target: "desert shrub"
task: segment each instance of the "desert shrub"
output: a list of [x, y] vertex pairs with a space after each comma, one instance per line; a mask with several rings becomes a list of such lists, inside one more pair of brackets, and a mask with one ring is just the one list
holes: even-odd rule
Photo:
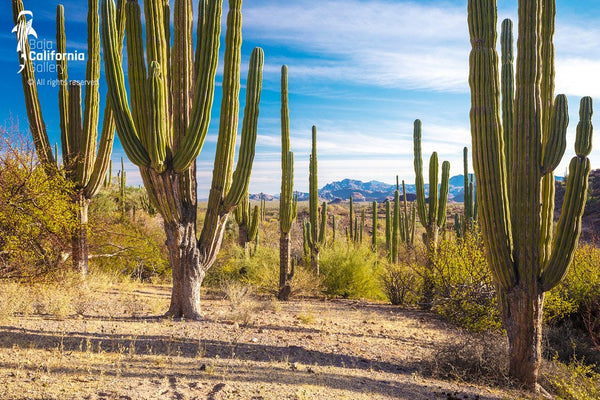
[[[278, 291], [279, 279], [279, 248], [260, 246], [251, 256], [237, 245], [231, 244], [224, 247], [215, 264], [207, 273], [205, 281], [208, 286], [219, 288], [223, 287], [224, 281], [227, 285], [232, 281], [237, 281], [254, 287], [257, 293], [262, 294], [276, 295]], [[319, 280], [309, 271], [301, 265], [296, 265], [294, 277], [291, 282], [292, 296], [297, 296], [301, 295], [308, 296], [317, 294], [319, 290]]]
[[493, 333], [482, 333], [480, 334], [464, 334], [451, 338], [448, 342], [438, 347], [429, 359], [424, 360], [424, 369], [426, 373], [430, 374], [434, 377], [487, 385], [505, 386], [508, 381], [508, 347], [506, 337]]
[[383, 290], [389, 301], [394, 305], [399, 305], [416, 304], [419, 294], [419, 288], [421, 285], [419, 276], [410, 265], [404, 264], [394, 264], [388, 262], [384, 264], [384, 270], [381, 276]]
[[385, 297], [380, 278], [383, 268], [379, 262], [376, 254], [371, 251], [368, 246], [348, 246], [344, 244], [339, 244], [331, 247], [322, 249], [320, 253], [320, 269], [324, 294], [332, 296], [341, 296], [345, 298], [362, 298], [383, 300]]
[[[141, 209], [137, 211], [135, 217], [131, 214], [122, 217], [117, 205], [111, 206], [110, 190], [103, 189], [97, 198], [93, 200], [90, 209], [90, 257], [91, 269], [98, 269], [106, 273], [113, 272], [144, 281], [156, 278], [168, 278], [170, 274], [170, 269], [167, 249], [166, 249], [164, 232], [162, 228], [162, 219], [158, 216], [151, 216]], [[103, 208], [106, 212], [100, 212]]]
[[543, 380], [546, 387], [555, 395], [557, 399], [566, 400], [595, 400], [600, 398], [600, 373], [594, 370], [594, 366], [586, 363], [582, 360], [575, 357], [567, 364], [561, 362], [556, 358], [543, 368]]
[[582, 330], [586, 331], [593, 344], [600, 350], [600, 274], [598, 274], [598, 265], [600, 265], [600, 248], [592, 244], [586, 244], [581, 246], [576, 250], [573, 261], [567, 274], [562, 283], [546, 295], [544, 310], [544, 321], [551, 325], [560, 325], [569, 321]]
[[497, 305], [496, 294], [485, 256], [482, 238], [478, 233], [474, 232], [459, 240], [445, 240], [441, 242], [437, 256], [434, 262], [435, 270], [434, 278], [435, 282], [435, 298], [433, 310], [447, 320], [465, 328], [470, 331], [479, 332], [490, 330], [498, 330], [501, 326], [501, 320]]
[[59, 171], [47, 171], [40, 165], [30, 144], [18, 132], [18, 127], [12, 127], [10, 131], [0, 128], [0, 275], [4, 277], [15, 277], [24, 278], [38, 276], [58, 269], [63, 263], [70, 248], [71, 232], [76, 225], [74, 207], [71, 201], [72, 186]]

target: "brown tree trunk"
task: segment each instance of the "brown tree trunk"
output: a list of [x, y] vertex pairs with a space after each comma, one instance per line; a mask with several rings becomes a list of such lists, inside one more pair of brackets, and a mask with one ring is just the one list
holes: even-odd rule
[[166, 315], [178, 318], [197, 320], [201, 319], [200, 294], [200, 288], [205, 275], [205, 269], [201, 262], [196, 236], [196, 213], [194, 207], [186, 207], [182, 216], [181, 221], [165, 223], [166, 243], [169, 251], [169, 255], [172, 272], [173, 283], [170, 307]]
[[278, 299], [282, 301], [288, 301], [290, 297], [291, 292], [290, 279], [291, 279], [290, 274], [291, 265], [290, 260], [290, 236], [289, 232], [285, 233], [282, 232], [280, 238], [280, 269], [279, 286]]
[[537, 288], [530, 291], [520, 285], [508, 291], [500, 294], [500, 299], [502, 306], [503, 319], [509, 342], [509, 375], [528, 389], [534, 391], [540, 390], [537, 384], [541, 360], [542, 330], [542, 318], [544, 294]]
[[77, 212], [77, 225], [72, 235], [72, 256], [73, 268], [78, 271], [83, 275], [87, 275], [89, 271], [88, 260], [89, 253], [88, 238], [88, 212], [89, 200], [85, 198], [82, 191], [76, 196]]

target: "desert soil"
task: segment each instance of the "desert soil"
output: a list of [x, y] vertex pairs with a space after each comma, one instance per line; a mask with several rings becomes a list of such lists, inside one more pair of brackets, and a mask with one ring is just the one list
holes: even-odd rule
[[509, 399], [522, 397], [517, 393], [460, 382], [451, 382], [429, 378], [424, 371], [439, 347], [453, 340], [461, 332], [430, 314], [415, 310], [405, 310], [386, 304], [341, 300], [301, 299], [284, 303], [241, 296], [233, 301], [214, 295], [205, 295], [203, 301], [204, 320], [199, 322], [183, 321], [159, 317], [159, 311], [168, 307], [169, 288], [157, 286], [139, 286], [124, 294], [119, 288], [103, 291], [74, 314], [61, 317], [45, 314], [12, 315], [3, 317], [0, 322], [0, 399], [358, 399]]

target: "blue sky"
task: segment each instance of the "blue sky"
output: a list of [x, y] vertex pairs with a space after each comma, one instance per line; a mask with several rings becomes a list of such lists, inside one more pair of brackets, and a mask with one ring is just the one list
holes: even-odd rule
[[[469, 119], [468, 56], [470, 48], [466, 20], [466, 1], [337, 0], [331, 1], [303, 0], [246, 0], [243, 9], [244, 16], [243, 75], [244, 81], [251, 48], [261, 46], [266, 52], [257, 149], [250, 191], [278, 194], [280, 187], [280, 66], [287, 63], [289, 69], [291, 147], [295, 154], [295, 189], [305, 191], [308, 187], [308, 161], [312, 125], [318, 126], [319, 184], [349, 178], [394, 182], [397, 174], [408, 182], [415, 182], [412, 161], [412, 125], [415, 118], [423, 120], [423, 153], [427, 159], [432, 151], [438, 151], [440, 159], [451, 161], [451, 175], [462, 174], [462, 147], [470, 144]], [[587, 94], [593, 97], [600, 111], [600, 3], [594, 0], [569, 1], [557, 0], [556, 61], [556, 93], [566, 93], [569, 100], [571, 120], [569, 128], [567, 153], [557, 171], [561, 176], [573, 154], [573, 144], [580, 97]], [[4, 77], [0, 102], [0, 122], [17, 118], [25, 130], [27, 123], [20, 78], [16, 73], [19, 67], [9, 2], [5, 2], [0, 17], [0, 50], [4, 56], [0, 60], [0, 69]], [[209, 136], [198, 161], [199, 197], [206, 197], [210, 184], [216, 139], [221, 89], [217, 88]], [[66, 9], [68, 50], [86, 51], [86, 3], [81, 1], [67, 0], [61, 2]], [[55, 40], [55, 1], [43, 0], [25, 1], [25, 8], [34, 12], [33, 24], [39, 39]], [[57, 89], [43, 85], [40, 89], [44, 116], [53, 143], [59, 141]], [[499, 1], [499, 23], [504, 17], [516, 18], [516, 0]], [[69, 79], [85, 79], [85, 63], [72, 62], [69, 66]], [[600, 149], [597, 131], [591, 158], [593, 168], [600, 168]], [[127, 165], [130, 184], [140, 183], [139, 173], [133, 164]], [[124, 153], [117, 140], [112, 159], [117, 161]], [[54, 79], [54, 73], [38, 73], [37, 78]], [[593, 123], [600, 127], [597, 110]], [[104, 93], [106, 83], [100, 82]]]

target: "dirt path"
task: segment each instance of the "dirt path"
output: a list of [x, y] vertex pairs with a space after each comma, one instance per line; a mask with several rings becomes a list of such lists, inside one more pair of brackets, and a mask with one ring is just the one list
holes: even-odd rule
[[205, 320], [198, 322], [176, 321], [152, 316], [146, 305], [168, 304], [168, 290], [148, 286], [133, 290], [125, 297], [117, 291], [103, 293], [83, 314], [57, 319], [51, 316], [30, 315], [4, 318], [0, 326], [0, 399], [414, 399], [494, 399], [519, 398], [519, 394], [426, 378], [423, 374], [425, 360], [430, 360], [436, 349], [451, 340], [456, 330], [431, 315], [380, 304], [343, 301], [298, 300], [283, 304], [242, 297], [234, 302], [208, 297], [203, 302]]

